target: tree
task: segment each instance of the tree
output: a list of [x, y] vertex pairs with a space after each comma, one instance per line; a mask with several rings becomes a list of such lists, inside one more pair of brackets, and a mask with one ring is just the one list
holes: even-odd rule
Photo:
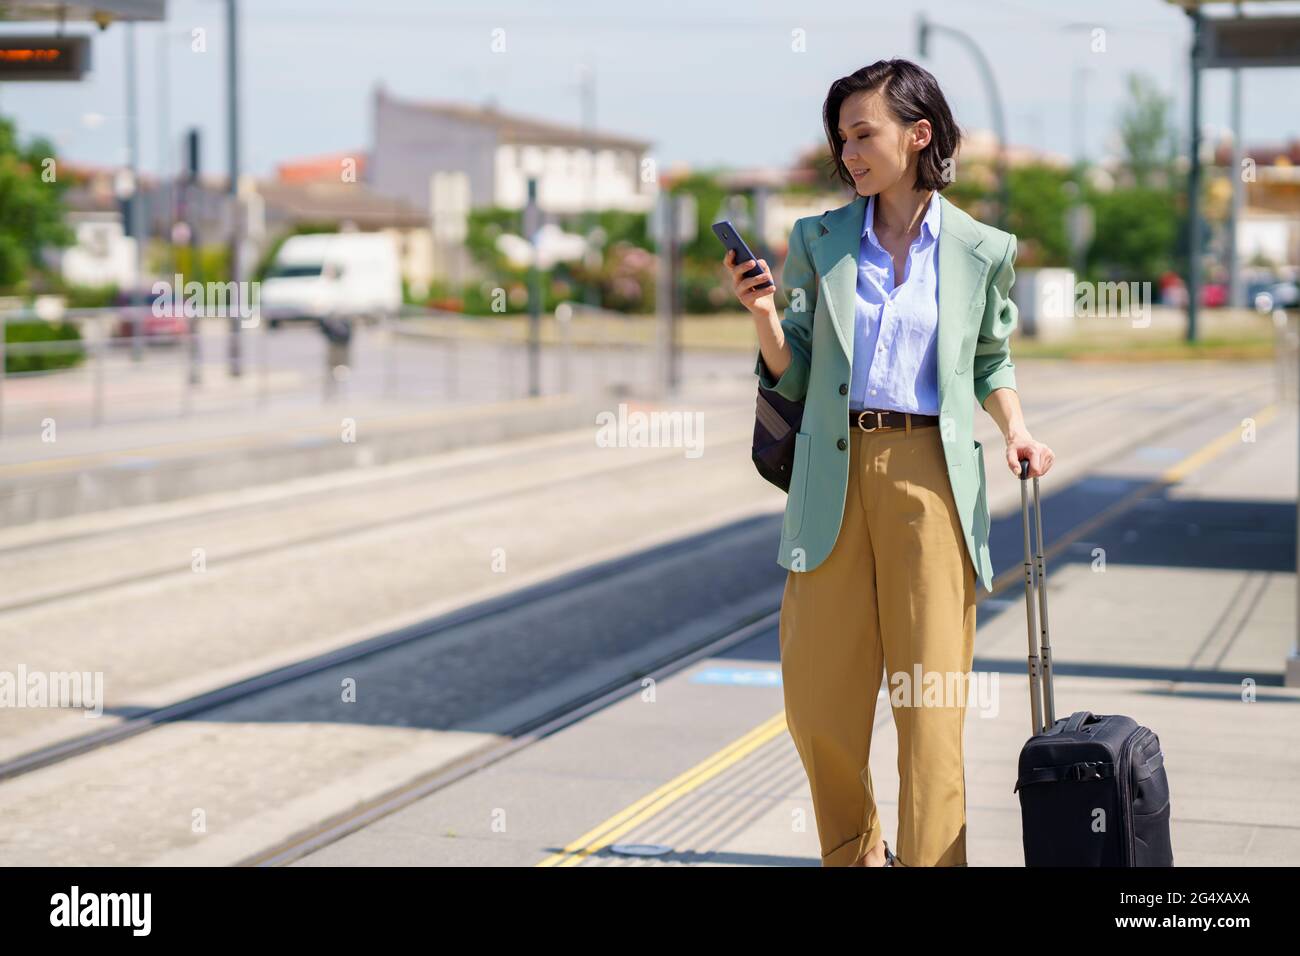
[[1154, 82], [1140, 74], [1129, 74], [1126, 79], [1129, 101], [1119, 116], [1118, 129], [1124, 164], [1130, 172], [1137, 187], [1149, 186], [1154, 173], [1167, 173], [1170, 167], [1175, 139], [1174, 131], [1170, 122], [1171, 100], [1160, 93]]
[[1071, 179], [1070, 171], [1038, 163], [1014, 167], [1008, 171], [1008, 190], [1010, 202], [1008, 226], [1018, 239], [1017, 266], [1057, 267], [1069, 265], [1070, 252], [1066, 221], [1071, 201], [1067, 186]]
[[1131, 187], [1095, 194], [1090, 198], [1095, 212], [1095, 236], [1088, 253], [1089, 272], [1099, 278], [1116, 281], [1153, 281], [1176, 264], [1178, 238], [1182, 230], [1183, 216], [1170, 190], [1147, 187]]
[[66, 177], [60, 175], [51, 143], [38, 137], [25, 146], [19, 144], [15, 125], [8, 119], [0, 116], [0, 288], [12, 289], [27, 280], [32, 270], [43, 268], [40, 255], [43, 248], [50, 246], [69, 246], [75, 241], [75, 235], [65, 223], [62, 196], [67, 187]]

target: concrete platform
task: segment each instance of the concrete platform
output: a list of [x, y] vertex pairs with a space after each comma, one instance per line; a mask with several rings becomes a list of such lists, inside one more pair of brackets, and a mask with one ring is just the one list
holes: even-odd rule
[[[1219, 418], [1191, 424], [1095, 469], [1076, 494], [1053, 499], [1053, 475], [1042, 480], [1058, 716], [1077, 709], [1131, 715], [1160, 735], [1170, 782], [1174, 866], [1293, 866], [1300, 862], [1300, 689], [1282, 686], [1296, 631], [1295, 552], [1296, 422], [1294, 411], [1267, 405], [1236, 423]], [[596, 865], [818, 866], [818, 845], [806, 777], [784, 723], [775, 616], [755, 635], [720, 658], [701, 661], [575, 724], [297, 861], [296, 865]], [[1004, 499], [997, 520], [1000, 543], [994, 552], [1004, 589], [980, 603], [975, 671], [988, 674], [991, 698], [967, 713], [965, 740], [969, 861], [972, 866], [1023, 866], [1019, 804], [1013, 791], [1018, 753], [1030, 733], [1025, 630], [1019, 574], [1019, 508], [1009, 512]], [[897, 822], [896, 736], [882, 728], [870, 759], [886, 835], [894, 847]], [[1132, 501], [1118, 513], [1084, 507], [1089, 493], [1104, 490]], [[624, 855], [614, 845], [662, 845], [661, 856]], [[877, 724], [892, 719], [882, 700]]]

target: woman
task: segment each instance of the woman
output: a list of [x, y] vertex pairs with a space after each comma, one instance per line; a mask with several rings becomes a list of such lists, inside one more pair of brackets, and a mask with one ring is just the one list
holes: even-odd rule
[[[1046, 474], [1054, 460], [1050, 447], [1032, 438], [1022, 416], [1008, 344], [1018, 313], [1008, 295], [1014, 276], [1015, 237], [976, 221], [938, 195], [952, 180], [960, 135], [934, 76], [911, 62], [896, 59], [874, 63], [832, 84], [822, 112], [838, 177], [858, 192], [854, 202], [795, 223], [782, 275], [789, 305], [779, 320], [768, 265], [759, 259], [762, 276], [743, 278], [754, 262], [728, 263], [737, 295], [754, 316], [761, 346], [755, 366], [762, 387], [806, 404], [797, 439], [778, 562], [788, 570], [780, 617], [780, 644], [787, 723], [809, 779], [824, 865], [966, 866], [963, 724], [973, 652], [977, 580], [991, 590], [983, 448], [971, 435], [975, 401], [996, 421], [1005, 439], [1005, 462], [1014, 476], [1027, 458], [1031, 477]], [[897, 726], [900, 782], [897, 856], [884, 841], [867, 762], [882, 672]]]

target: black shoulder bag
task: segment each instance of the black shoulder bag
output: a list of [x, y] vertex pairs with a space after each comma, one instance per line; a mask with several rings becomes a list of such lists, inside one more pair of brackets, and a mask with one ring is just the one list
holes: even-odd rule
[[[764, 388], [760, 382], [757, 391], [755, 424], [752, 447], [752, 459], [760, 475], [765, 479], [788, 493], [793, 465], [796, 435], [801, 426], [805, 405], [804, 400], [792, 401], [772, 390]], [[814, 279], [819, 283], [819, 276]]]
[[760, 384], [757, 391], [755, 427], [753, 435], [752, 458], [760, 476], [788, 493], [790, 483], [796, 437], [801, 425], [805, 404], [803, 400], [792, 401]]

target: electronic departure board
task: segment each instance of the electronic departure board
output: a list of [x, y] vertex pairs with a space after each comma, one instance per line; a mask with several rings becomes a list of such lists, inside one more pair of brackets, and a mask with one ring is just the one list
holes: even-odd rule
[[23, 81], [79, 81], [90, 65], [90, 41], [88, 36], [32, 36], [0, 35], [0, 82]]

